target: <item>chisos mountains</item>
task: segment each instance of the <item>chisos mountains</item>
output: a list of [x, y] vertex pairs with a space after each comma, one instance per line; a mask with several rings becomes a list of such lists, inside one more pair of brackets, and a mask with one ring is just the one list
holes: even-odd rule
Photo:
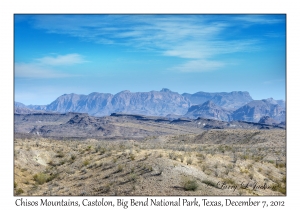
[[[32, 105], [26, 106], [20, 102], [15, 102], [15, 113], [20, 114], [40, 113], [47, 112], [66, 113], [70, 112], [87, 113], [92, 116], [98, 117], [111, 115], [113, 113], [133, 114], [140, 115], [155, 116], [166, 117], [170, 119], [186, 118], [197, 119], [198, 117], [224, 121], [237, 121], [260, 122], [285, 123], [286, 114], [285, 101], [281, 100], [275, 100], [271, 98], [262, 100], [253, 100], [248, 91], [220, 92], [216, 93], [198, 92], [193, 94], [185, 93], [181, 94], [172, 91], [164, 87], [161, 91], [139, 92], [122, 91], [114, 95], [109, 93], [99, 93], [95, 92], [88, 95], [72, 94], [64, 94], [48, 105]], [[264, 120], [265, 117], [269, 117], [268, 120]]]

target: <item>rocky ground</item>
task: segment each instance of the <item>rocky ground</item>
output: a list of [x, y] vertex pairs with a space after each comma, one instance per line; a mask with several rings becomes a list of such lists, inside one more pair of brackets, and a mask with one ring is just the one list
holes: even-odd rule
[[180, 196], [193, 195], [286, 195], [286, 164], [285, 157], [286, 135], [285, 130], [232, 130], [228, 129], [218, 130], [213, 129], [197, 133], [193, 133], [147, 136], [140, 140], [98, 140], [94, 139], [80, 140], [56, 140], [37, 136], [30, 138], [14, 138], [14, 155], [15, 163], [14, 167], [15, 195], [80, 195], [84, 196], [99, 195], [109, 196], [114, 195], [125, 195], [136, 196], [140, 195], [151, 196], [176, 195]]
[[55, 139], [87, 139], [91, 138], [96, 139], [132, 139], [141, 140], [146, 137], [153, 136], [188, 134], [199, 134], [210, 129], [251, 130], [285, 130], [285, 125], [278, 124], [273, 125], [258, 123], [235, 121], [228, 122], [203, 118], [193, 119], [182, 118], [173, 120], [163, 117], [145, 116], [139, 115], [117, 114], [112, 114], [111, 116], [99, 117], [95, 117], [82, 113], [68, 113], [64, 114], [46, 113], [35, 113], [33, 114], [15, 114], [15, 123], [14, 121], [15, 136], [22, 138], [29, 137], [41, 137]]

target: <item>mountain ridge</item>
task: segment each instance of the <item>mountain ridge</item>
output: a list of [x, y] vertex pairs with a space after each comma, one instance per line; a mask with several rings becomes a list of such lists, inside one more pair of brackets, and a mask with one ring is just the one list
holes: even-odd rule
[[239, 120], [254, 122], [258, 122], [263, 116], [268, 116], [279, 122], [285, 121], [285, 101], [281, 100], [275, 100], [271, 98], [260, 100], [253, 100], [248, 91], [238, 91], [209, 93], [200, 91], [193, 94], [185, 93], [181, 94], [174, 92], [167, 88], [163, 88], [159, 91], [154, 90], [147, 92], [131, 92], [127, 90], [122, 91], [115, 94], [94, 92], [87, 95], [74, 93], [61, 95], [51, 103], [47, 105], [25, 105], [19, 102], [15, 102], [15, 113], [32, 113], [36, 111], [55, 112], [63, 113], [74, 112], [87, 113], [92, 116], [108, 116], [113, 113], [135, 114], [153, 116], [168, 116], [172, 118], [188, 117], [193, 118], [201, 117], [224, 121]]
[[15, 134], [20, 135], [24, 135], [57, 138], [93, 138], [110, 139], [117, 138], [142, 139], [148, 136], [167, 135], [176, 135], [179, 131], [186, 134], [197, 133], [199, 134], [206, 130], [215, 129], [253, 130], [285, 129], [285, 125], [275, 124], [256, 123], [252, 122], [234, 121], [228, 122], [210, 119], [202, 118], [193, 119], [181, 118], [175, 120], [171, 120], [165, 117], [153, 116], [149, 116], [130, 114], [113, 113], [109, 116], [99, 117], [91, 116], [87, 114], [79, 113], [68, 113], [64, 114], [56, 113], [37, 113], [33, 114], [15, 114]]

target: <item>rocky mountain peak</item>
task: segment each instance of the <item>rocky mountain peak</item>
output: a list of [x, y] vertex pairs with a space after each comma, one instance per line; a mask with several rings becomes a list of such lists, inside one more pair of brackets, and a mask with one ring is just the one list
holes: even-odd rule
[[207, 101], [201, 105], [201, 107], [206, 108], [216, 108], [217, 107], [215, 103], [214, 103], [210, 100]]
[[231, 119], [230, 115], [231, 113], [221, 107], [218, 106], [211, 101], [210, 100], [205, 102], [201, 105], [195, 105], [189, 108], [188, 112], [185, 115], [186, 117], [195, 118], [201, 117], [211, 119], [226, 121], [230, 121]]
[[163, 89], [159, 92], [173, 92], [167, 88], [161, 88]]
[[125, 91], [118, 92], [121, 93], [132, 93], [128, 90], [123, 90]]
[[249, 93], [246, 91], [238, 91], [228, 92], [230, 93], [225, 92], [207, 93], [202, 91], [192, 94], [184, 93], [183, 96], [190, 100], [192, 105], [201, 104], [205, 103], [207, 101], [211, 101], [218, 106], [219, 106], [228, 110], [232, 110], [232, 111], [244, 105], [253, 100]]
[[280, 122], [285, 120], [286, 112], [285, 113], [285, 108], [279, 105], [276, 101], [277, 100], [269, 100], [266, 99], [262, 100], [254, 100], [234, 111], [232, 115], [234, 120], [238, 120], [254, 122], [258, 122], [260, 121], [262, 117], [268, 116]]

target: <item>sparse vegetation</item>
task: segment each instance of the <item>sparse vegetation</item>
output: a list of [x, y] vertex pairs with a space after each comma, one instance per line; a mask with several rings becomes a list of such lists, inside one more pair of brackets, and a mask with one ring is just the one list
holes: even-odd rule
[[90, 164], [90, 161], [86, 159], [86, 160], [83, 161], [83, 166], [86, 166]]
[[[284, 147], [276, 145], [279, 141], [271, 143], [275, 137], [270, 134], [269, 141], [265, 140], [260, 143], [252, 145], [235, 144], [227, 145], [215, 143], [216, 139], [235, 138], [233, 134], [245, 139], [243, 135], [235, 131], [217, 131], [211, 130], [204, 133], [201, 138], [195, 134], [173, 135], [160, 137], [164, 141], [157, 142], [152, 140], [158, 137], [152, 137], [142, 141], [124, 140], [97, 140], [93, 139], [81, 141], [74, 140], [70, 141], [64, 140], [39, 139], [37, 147], [35, 139], [15, 139], [15, 150], [19, 157], [15, 161], [15, 169], [14, 192], [23, 195], [83, 195], [87, 196], [142, 195], [191, 195], [195, 196], [204, 195], [258, 195], [286, 195], [286, 171]], [[229, 185], [238, 185], [241, 181], [248, 182], [266, 183], [274, 188], [263, 190], [239, 190], [233, 191], [220, 189], [217, 183], [225, 183]], [[261, 131], [256, 137], [263, 135], [268, 132]], [[208, 186], [210, 186], [209, 190], [203, 190]], [[17, 192], [18, 188], [24, 191]], [[279, 136], [280, 132], [274, 133]], [[186, 177], [185, 180], [179, 177]]]
[[202, 167], [201, 167], [203, 172], [205, 172], [208, 167], [206, 164], [203, 164]]
[[176, 160], [177, 158], [177, 154], [174, 152], [170, 152], [169, 154], [169, 158], [172, 160]]
[[223, 183], [224, 182], [227, 184], [231, 185], [235, 185], [236, 184], [234, 180], [230, 178], [227, 178], [223, 179]]
[[193, 163], [193, 159], [192, 158], [188, 158], [187, 161], [187, 165], [191, 165]]
[[39, 174], [35, 174], [33, 177], [34, 181], [35, 181], [39, 184], [41, 185], [45, 183], [47, 181], [48, 175], [43, 173], [37, 173]]
[[184, 177], [182, 182], [184, 190], [189, 191], [196, 191], [199, 186], [196, 180], [190, 178]]
[[286, 186], [282, 184], [279, 182], [278, 182], [272, 186], [272, 189], [275, 191], [277, 191], [285, 195], [286, 193]]
[[86, 151], [91, 151], [92, 146], [90, 145], [88, 145], [86, 149]]
[[41, 173], [36, 174], [33, 176], [33, 180], [38, 184], [41, 185], [45, 183], [45, 182], [49, 182], [53, 180], [53, 179], [57, 177], [58, 174], [46, 174], [41, 172]]
[[115, 172], [122, 172], [124, 168], [124, 166], [122, 165], [118, 165], [117, 167], [117, 171]]
[[20, 188], [18, 188], [15, 193], [16, 195], [20, 195], [20, 194], [24, 193], [24, 190]]
[[70, 160], [74, 161], [76, 159], [76, 155], [72, 154]]
[[131, 152], [129, 157], [132, 161], [136, 159], [135, 158], [136, 156], [132, 153]]
[[137, 174], [133, 173], [131, 173], [129, 177], [129, 180], [135, 182], [136, 182], [138, 177]]
[[178, 156], [181, 162], [183, 163], [184, 159], [184, 156], [182, 155], [180, 155]]
[[65, 156], [62, 151], [59, 151], [56, 156], [56, 157], [61, 158], [63, 158]]

